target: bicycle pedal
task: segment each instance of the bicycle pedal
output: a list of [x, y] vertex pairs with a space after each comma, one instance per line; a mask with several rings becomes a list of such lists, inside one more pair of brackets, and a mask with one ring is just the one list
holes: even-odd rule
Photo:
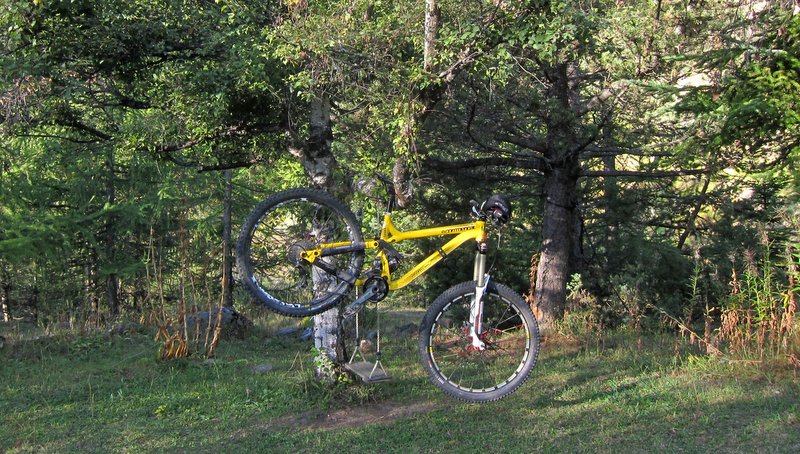
[[375, 287], [368, 287], [364, 293], [352, 303], [344, 308], [342, 317], [346, 320], [348, 320], [354, 317], [363, 307], [367, 301], [375, 295]]
[[346, 320], [352, 319], [364, 306], [367, 300], [362, 301], [360, 299], [356, 301], [345, 307], [342, 317]]

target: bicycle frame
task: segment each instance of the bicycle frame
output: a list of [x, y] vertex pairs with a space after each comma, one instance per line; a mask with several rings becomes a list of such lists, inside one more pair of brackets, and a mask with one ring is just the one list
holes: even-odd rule
[[476, 221], [471, 223], [427, 228], [402, 232], [397, 229], [392, 222], [391, 213], [384, 214], [383, 226], [380, 233], [380, 241], [375, 240], [367, 242], [367, 249], [380, 248], [382, 240], [388, 244], [392, 244], [403, 241], [430, 237], [456, 235], [453, 238], [397, 279], [392, 281], [386, 251], [380, 250], [379, 255], [382, 265], [382, 277], [386, 278], [389, 285], [389, 290], [394, 290], [402, 288], [412, 282], [446, 257], [454, 250], [470, 240], [474, 240], [479, 243], [486, 241], [485, 221]]
[[[469, 332], [473, 349], [480, 351], [486, 349], [482, 339], [483, 299], [490, 277], [486, 273], [486, 221], [480, 220], [468, 223], [404, 231], [400, 231], [393, 225], [391, 212], [386, 212], [378, 239], [367, 240], [358, 244], [342, 242], [323, 244], [312, 250], [303, 251], [300, 255], [303, 259], [324, 269], [324, 262], [319, 258], [338, 254], [377, 249], [381, 265], [381, 277], [386, 281], [389, 291], [400, 289], [412, 282], [443, 259], [456, 248], [471, 240], [477, 241], [477, 249], [474, 265], [475, 296], [470, 307]], [[398, 279], [393, 280], [386, 249], [390, 249], [392, 244], [408, 240], [449, 235], [456, 235], [437, 250], [418, 263]], [[361, 305], [373, 293], [365, 293], [354, 305]], [[371, 276], [366, 279], [356, 279], [352, 282], [359, 287], [363, 286]], [[336, 269], [325, 269], [335, 273]], [[349, 277], [339, 275], [345, 279]]]
[[[470, 311], [469, 335], [472, 340], [472, 349], [483, 350], [485, 346], [481, 339], [482, 330], [483, 306], [482, 298], [488, 284], [489, 276], [485, 274], [486, 257], [484, 244], [486, 240], [486, 222], [478, 220], [471, 223], [420, 229], [403, 232], [398, 230], [392, 222], [391, 213], [384, 213], [383, 225], [380, 234], [380, 240], [365, 241], [366, 250], [378, 248], [381, 261], [382, 276], [387, 280], [390, 291], [401, 288], [409, 284], [447, 256], [451, 252], [463, 244], [474, 239], [478, 245], [474, 267], [474, 279], [476, 283], [476, 293]], [[421, 261], [397, 280], [391, 280], [391, 273], [386, 252], [381, 247], [381, 242], [391, 244], [407, 240], [447, 235], [456, 235], [451, 240]], [[363, 285], [363, 281], [359, 280], [356, 285]]]
[[[391, 213], [385, 213], [379, 239], [367, 240], [362, 244], [353, 244], [344, 242], [325, 244], [320, 245], [315, 249], [303, 252], [302, 257], [312, 264], [320, 257], [362, 250], [379, 249], [378, 255], [381, 261], [381, 277], [385, 278], [391, 291], [405, 287], [446, 257], [450, 253], [468, 241], [473, 240], [480, 244], [486, 241], [486, 222], [479, 220], [469, 223], [435, 227], [406, 231], [400, 231], [393, 225]], [[387, 255], [382, 247], [383, 243], [389, 245], [408, 240], [451, 235], [456, 235], [437, 250], [425, 258], [396, 280], [392, 279]], [[482, 272], [478, 274], [478, 265], [476, 260], [476, 280], [481, 280]], [[359, 279], [354, 283], [358, 286], [364, 285], [365, 279]]]

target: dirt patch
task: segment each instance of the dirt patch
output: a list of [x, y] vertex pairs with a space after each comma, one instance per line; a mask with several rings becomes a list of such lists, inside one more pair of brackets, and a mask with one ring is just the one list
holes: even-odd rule
[[438, 405], [430, 401], [423, 402], [385, 402], [341, 409], [327, 413], [313, 412], [308, 412], [276, 419], [263, 424], [262, 428], [268, 431], [277, 431], [288, 428], [297, 428], [302, 427], [308, 430], [327, 430], [347, 428], [357, 428], [374, 424], [384, 424], [415, 415], [432, 412]]
[[338, 410], [323, 416], [311, 422], [308, 427], [312, 429], [323, 429], [356, 428], [372, 424], [385, 423], [423, 413], [428, 413], [435, 409], [435, 403], [429, 402], [395, 403], [386, 403], [372, 404], [368, 406], [351, 408]]

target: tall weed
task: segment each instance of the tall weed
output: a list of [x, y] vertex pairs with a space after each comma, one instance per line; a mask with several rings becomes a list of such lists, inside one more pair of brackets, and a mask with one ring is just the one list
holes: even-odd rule
[[729, 355], [750, 359], [764, 360], [770, 358], [784, 358], [796, 367], [800, 367], [800, 327], [797, 320], [798, 262], [800, 258], [796, 245], [786, 246], [783, 255], [784, 264], [775, 260], [772, 255], [773, 245], [765, 235], [762, 241], [764, 252], [759, 259], [754, 251], [745, 251], [743, 263], [739, 272], [736, 262], [732, 269], [727, 294], [721, 302], [719, 324], [712, 337], [712, 342]]
[[[189, 241], [186, 225], [186, 212], [181, 212], [179, 219], [178, 241], [179, 251], [179, 266], [177, 296], [177, 314], [168, 308], [164, 293], [164, 278], [158, 266], [161, 261], [153, 247], [152, 237], [150, 242], [149, 261], [153, 267], [152, 273], [159, 296], [159, 303], [149, 317], [157, 327], [156, 341], [162, 344], [160, 355], [161, 359], [166, 360], [182, 358], [194, 355], [213, 357], [220, 339], [223, 311], [222, 294], [218, 305], [214, 305], [210, 289], [206, 285], [206, 295], [202, 296], [195, 284], [189, 252]], [[198, 313], [197, 301], [202, 303], [204, 299], [208, 308], [208, 319], [204, 322], [193, 315]], [[190, 306], [189, 299], [196, 303]]]

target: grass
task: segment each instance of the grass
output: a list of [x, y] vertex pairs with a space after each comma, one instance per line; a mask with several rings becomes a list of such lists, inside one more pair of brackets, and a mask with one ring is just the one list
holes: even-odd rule
[[[416, 338], [386, 336], [385, 365], [396, 380], [383, 384], [350, 386], [331, 389], [312, 381], [310, 343], [265, 335], [262, 329], [248, 339], [222, 341], [215, 362], [198, 359], [164, 362], [156, 360], [158, 347], [147, 333], [110, 337], [100, 334], [29, 339], [5, 325], [6, 336], [14, 342], [0, 350], [0, 452], [338, 452], [650, 452], [800, 452], [800, 385], [794, 370], [676, 353], [672, 337], [651, 336], [638, 343], [622, 334], [607, 338], [603, 349], [552, 338], [544, 343], [541, 359], [527, 383], [507, 400], [483, 405], [466, 405], [447, 398], [428, 382], [416, 358]], [[265, 362], [274, 366], [269, 373], [257, 373], [252, 368]]]

